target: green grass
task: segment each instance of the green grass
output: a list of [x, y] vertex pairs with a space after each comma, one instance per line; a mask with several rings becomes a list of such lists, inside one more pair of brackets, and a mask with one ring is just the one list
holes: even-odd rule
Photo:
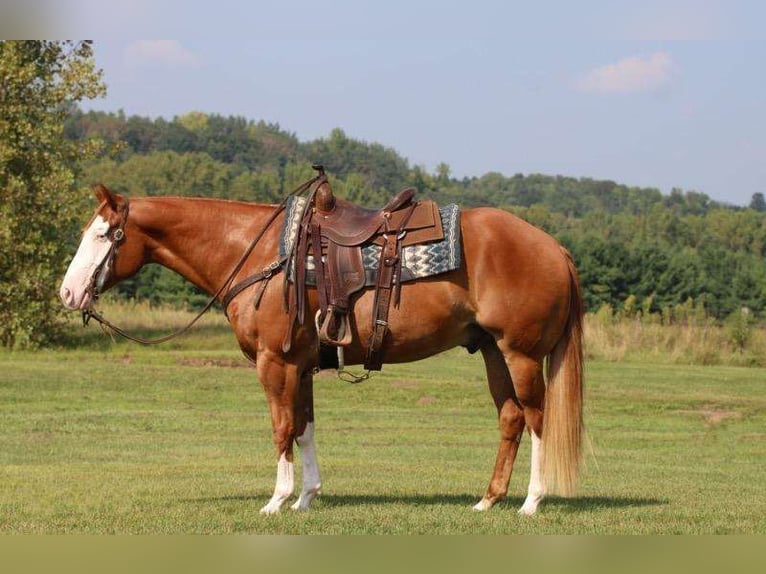
[[53, 351], [0, 353], [0, 533], [735, 533], [766, 533], [766, 430], [765, 368], [588, 362], [586, 423], [590, 439], [579, 495], [570, 499], [548, 498], [533, 519], [516, 516], [528, 481], [529, 443], [523, 440], [507, 500], [485, 514], [470, 511], [489, 481], [497, 442], [497, 426], [480, 359], [458, 350], [416, 364], [388, 366], [366, 384], [351, 386], [323, 373], [316, 380], [317, 442], [324, 492], [310, 512], [262, 516], [258, 512], [273, 490], [276, 466], [266, 405], [260, 385], [221, 320], [175, 343], [150, 349], [108, 339], [93, 326], [79, 334], [81, 346]]

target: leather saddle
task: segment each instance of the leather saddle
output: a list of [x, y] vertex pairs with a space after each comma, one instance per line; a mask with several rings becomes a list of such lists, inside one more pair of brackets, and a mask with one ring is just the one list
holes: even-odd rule
[[[352, 298], [367, 285], [362, 253], [362, 247], [373, 244], [381, 248], [374, 284], [375, 294], [371, 318], [372, 334], [368, 342], [364, 367], [369, 370], [380, 370], [382, 363], [382, 347], [388, 328], [388, 315], [391, 302], [398, 306], [400, 300], [401, 250], [404, 246], [443, 240], [443, 231], [437, 205], [429, 200], [415, 201], [415, 190], [411, 188], [403, 190], [379, 210], [366, 209], [334, 195], [321, 165], [314, 167], [319, 173], [315, 186], [309, 197], [302, 217], [294, 250], [295, 283], [288, 297], [288, 309], [291, 313], [291, 330], [295, 320], [303, 324], [305, 311], [306, 267], [308, 254], [313, 255], [319, 303], [319, 309], [316, 319], [319, 340], [322, 345], [345, 346], [354, 341], [349, 316], [353, 303]], [[290, 329], [283, 346], [289, 348]]]

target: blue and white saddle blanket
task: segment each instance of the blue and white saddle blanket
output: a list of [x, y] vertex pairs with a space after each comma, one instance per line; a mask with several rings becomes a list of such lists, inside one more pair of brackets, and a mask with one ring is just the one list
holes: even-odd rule
[[[401, 281], [405, 282], [440, 274], [457, 269], [461, 264], [461, 247], [460, 210], [456, 204], [450, 204], [439, 208], [444, 235], [443, 240], [429, 243], [402, 247], [402, 266]], [[300, 197], [290, 197], [285, 210], [285, 217], [280, 236], [279, 251], [280, 258], [285, 258], [291, 251], [296, 240], [306, 198]], [[368, 285], [374, 284], [382, 247], [372, 244], [362, 248], [363, 259]], [[315, 285], [315, 266], [312, 255], [309, 254], [306, 267], [308, 285]], [[294, 268], [287, 271], [290, 278], [294, 278]]]

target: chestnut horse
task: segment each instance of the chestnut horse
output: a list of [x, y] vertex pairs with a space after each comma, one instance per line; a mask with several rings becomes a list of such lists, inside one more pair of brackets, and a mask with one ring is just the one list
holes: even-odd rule
[[[582, 298], [577, 273], [570, 254], [547, 234], [505, 211], [489, 207], [463, 210], [461, 218], [463, 262], [458, 270], [402, 285], [400, 306], [391, 310], [384, 350], [387, 363], [416, 361], [457, 346], [481, 351], [499, 421], [500, 439], [495, 466], [485, 495], [473, 508], [483, 511], [505, 497], [519, 444], [525, 427], [531, 436], [531, 472], [527, 496], [519, 513], [533, 515], [548, 487], [570, 495], [576, 481], [582, 432]], [[59, 291], [66, 308], [83, 310], [91, 308], [94, 281], [104, 290], [135, 274], [144, 264], [154, 262], [173, 270], [209, 294], [221, 294], [221, 288], [257, 233], [264, 233], [233, 279], [234, 283], [276, 262], [282, 213], [275, 218], [277, 206], [218, 200], [169, 197], [136, 198], [129, 201], [100, 185], [94, 190], [100, 203], [86, 229]], [[293, 443], [297, 443], [303, 464], [303, 485], [293, 509], [308, 509], [321, 486], [314, 442], [313, 375], [317, 362], [317, 332], [312, 320], [296, 326], [289, 351], [283, 351], [282, 341], [288, 329], [288, 317], [283, 308], [282, 275], [266, 284], [257, 309], [252, 302], [260, 284], [251, 286], [228, 305], [227, 314], [243, 353], [254, 362], [269, 404], [277, 462], [276, 484], [273, 495], [260, 512], [277, 513], [294, 491]], [[354, 340], [345, 352], [346, 364], [362, 364], [371, 328], [372, 289], [364, 290], [355, 301], [351, 319]], [[317, 310], [316, 289], [307, 290], [309, 317]]]

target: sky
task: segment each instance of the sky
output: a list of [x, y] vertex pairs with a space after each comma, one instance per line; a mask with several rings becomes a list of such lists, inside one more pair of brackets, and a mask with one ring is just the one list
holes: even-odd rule
[[403, 0], [303, 2], [133, 0], [119, 3], [71, 0], [48, 17], [74, 37], [91, 37], [109, 92], [105, 99], [84, 104], [84, 108], [170, 118], [193, 110], [277, 123], [303, 141], [326, 136], [338, 126], [350, 137], [383, 144], [432, 172], [441, 161], [450, 166], [452, 177], [478, 176], [493, 170], [507, 175], [537, 173], [611, 180], [637, 186], [700, 191], [719, 201], [746, 206], [754, 192], [766, 193], [766, 40], [761, 29], [766, 21], [766, 2], [664, 0], [551, 2], [466, 0], [460, 2]]

